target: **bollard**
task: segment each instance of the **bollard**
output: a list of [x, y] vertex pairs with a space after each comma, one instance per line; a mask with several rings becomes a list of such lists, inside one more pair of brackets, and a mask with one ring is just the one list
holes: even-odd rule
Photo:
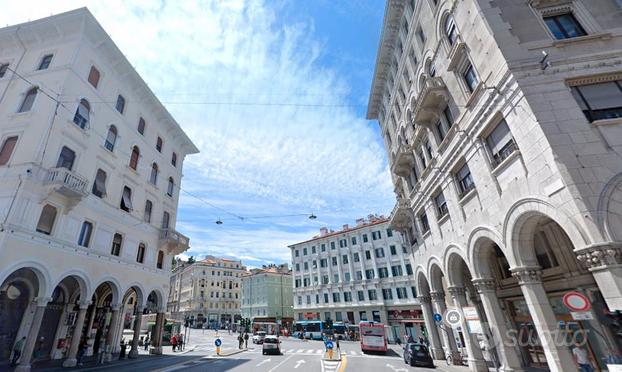
[[333, 359], [333, 350], [332, 348], [328, 350], [328, 355], [329, 359]]
[[216, 351], [217, 355], [221, 356], [220, 355], [220, 350], [221, 348], [220, 347], [216, 347]]

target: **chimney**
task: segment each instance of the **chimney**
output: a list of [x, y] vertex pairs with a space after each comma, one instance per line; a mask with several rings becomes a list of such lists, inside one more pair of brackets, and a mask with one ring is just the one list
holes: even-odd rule
[[349, 225], [347, 224], [345, 224], [341, 227], [343, 227], [343, 231], [347, 231], [349, 229]]
[[365, 220], [364, 218], [360, 218], [356, 219], [356, 225], [358, 226], [362, 226], [364, 224]]
[[321, 227], [320, 230], [320, 236], [326, 236], [328, 233], [328, 228], [326, 227]]

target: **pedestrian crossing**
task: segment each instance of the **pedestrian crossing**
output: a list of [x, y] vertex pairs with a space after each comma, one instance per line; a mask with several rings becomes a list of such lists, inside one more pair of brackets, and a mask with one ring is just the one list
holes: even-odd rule
[[[284, 354], [290, 354], [311, 355], [323, 355], [326, 349], [303, 349], [291, 348], [289, 349], [283, 349], [282, 352]], [[351, 351], [341, 351], [341, 353], [350, 356], [362, 356], [366, 355], [360, 351], [349, 350]], [[262, 352], [261, 348], [257, 348], [246, 352], [253, 353], [260, 353]]]

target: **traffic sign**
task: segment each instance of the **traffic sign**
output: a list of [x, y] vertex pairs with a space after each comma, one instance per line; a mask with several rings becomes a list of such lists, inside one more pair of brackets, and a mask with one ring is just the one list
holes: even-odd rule
[[331, 349], [333, 349], [333, 342], [331, 341], [327, 341], [326, 344], [326, 348], [330, 350]]
[[441, 314], [435, 313], [433, 316], [434, 321], [436, 322], [440, 322], [442, 321], [442, 317]]
[[221, 339], [217, 338], [215, 341], [215, 345], [216, 347], [220, 347], [222, 344], [222, 343]]
[[451, 326], [452, 327], [456, 327], [460, 325], [461, 319], [461, 314], [458, 310], [454, 309], [448, 309], [445, 313], [445, 317], [447, 324]]
[[571, 291], [566, 293], [563, 297], [563, 302], [566, 307], [570, 310], [574, 312], [584, 312], [588, 311], [591, 307], [590, 301], [586, 296], [579, 292], [575, 291]]

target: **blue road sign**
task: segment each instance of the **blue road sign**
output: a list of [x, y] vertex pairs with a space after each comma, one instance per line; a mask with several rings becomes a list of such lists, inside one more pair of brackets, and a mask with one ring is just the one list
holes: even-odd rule
[[442, 317], [441, 314], [437, 313], [436, 312], [433, 316], [434, 321], [436, 322], [440, 322], [442, 321]]
[[327, 341], [326, 344], [326, 348], [329, 349], [333, 349], [333, 342], [331, 341]]
[[223, 342], [219, 339], [216, 339], [215, 341], [215, 345], [216, 347], [220, 347], [222, 343]]

